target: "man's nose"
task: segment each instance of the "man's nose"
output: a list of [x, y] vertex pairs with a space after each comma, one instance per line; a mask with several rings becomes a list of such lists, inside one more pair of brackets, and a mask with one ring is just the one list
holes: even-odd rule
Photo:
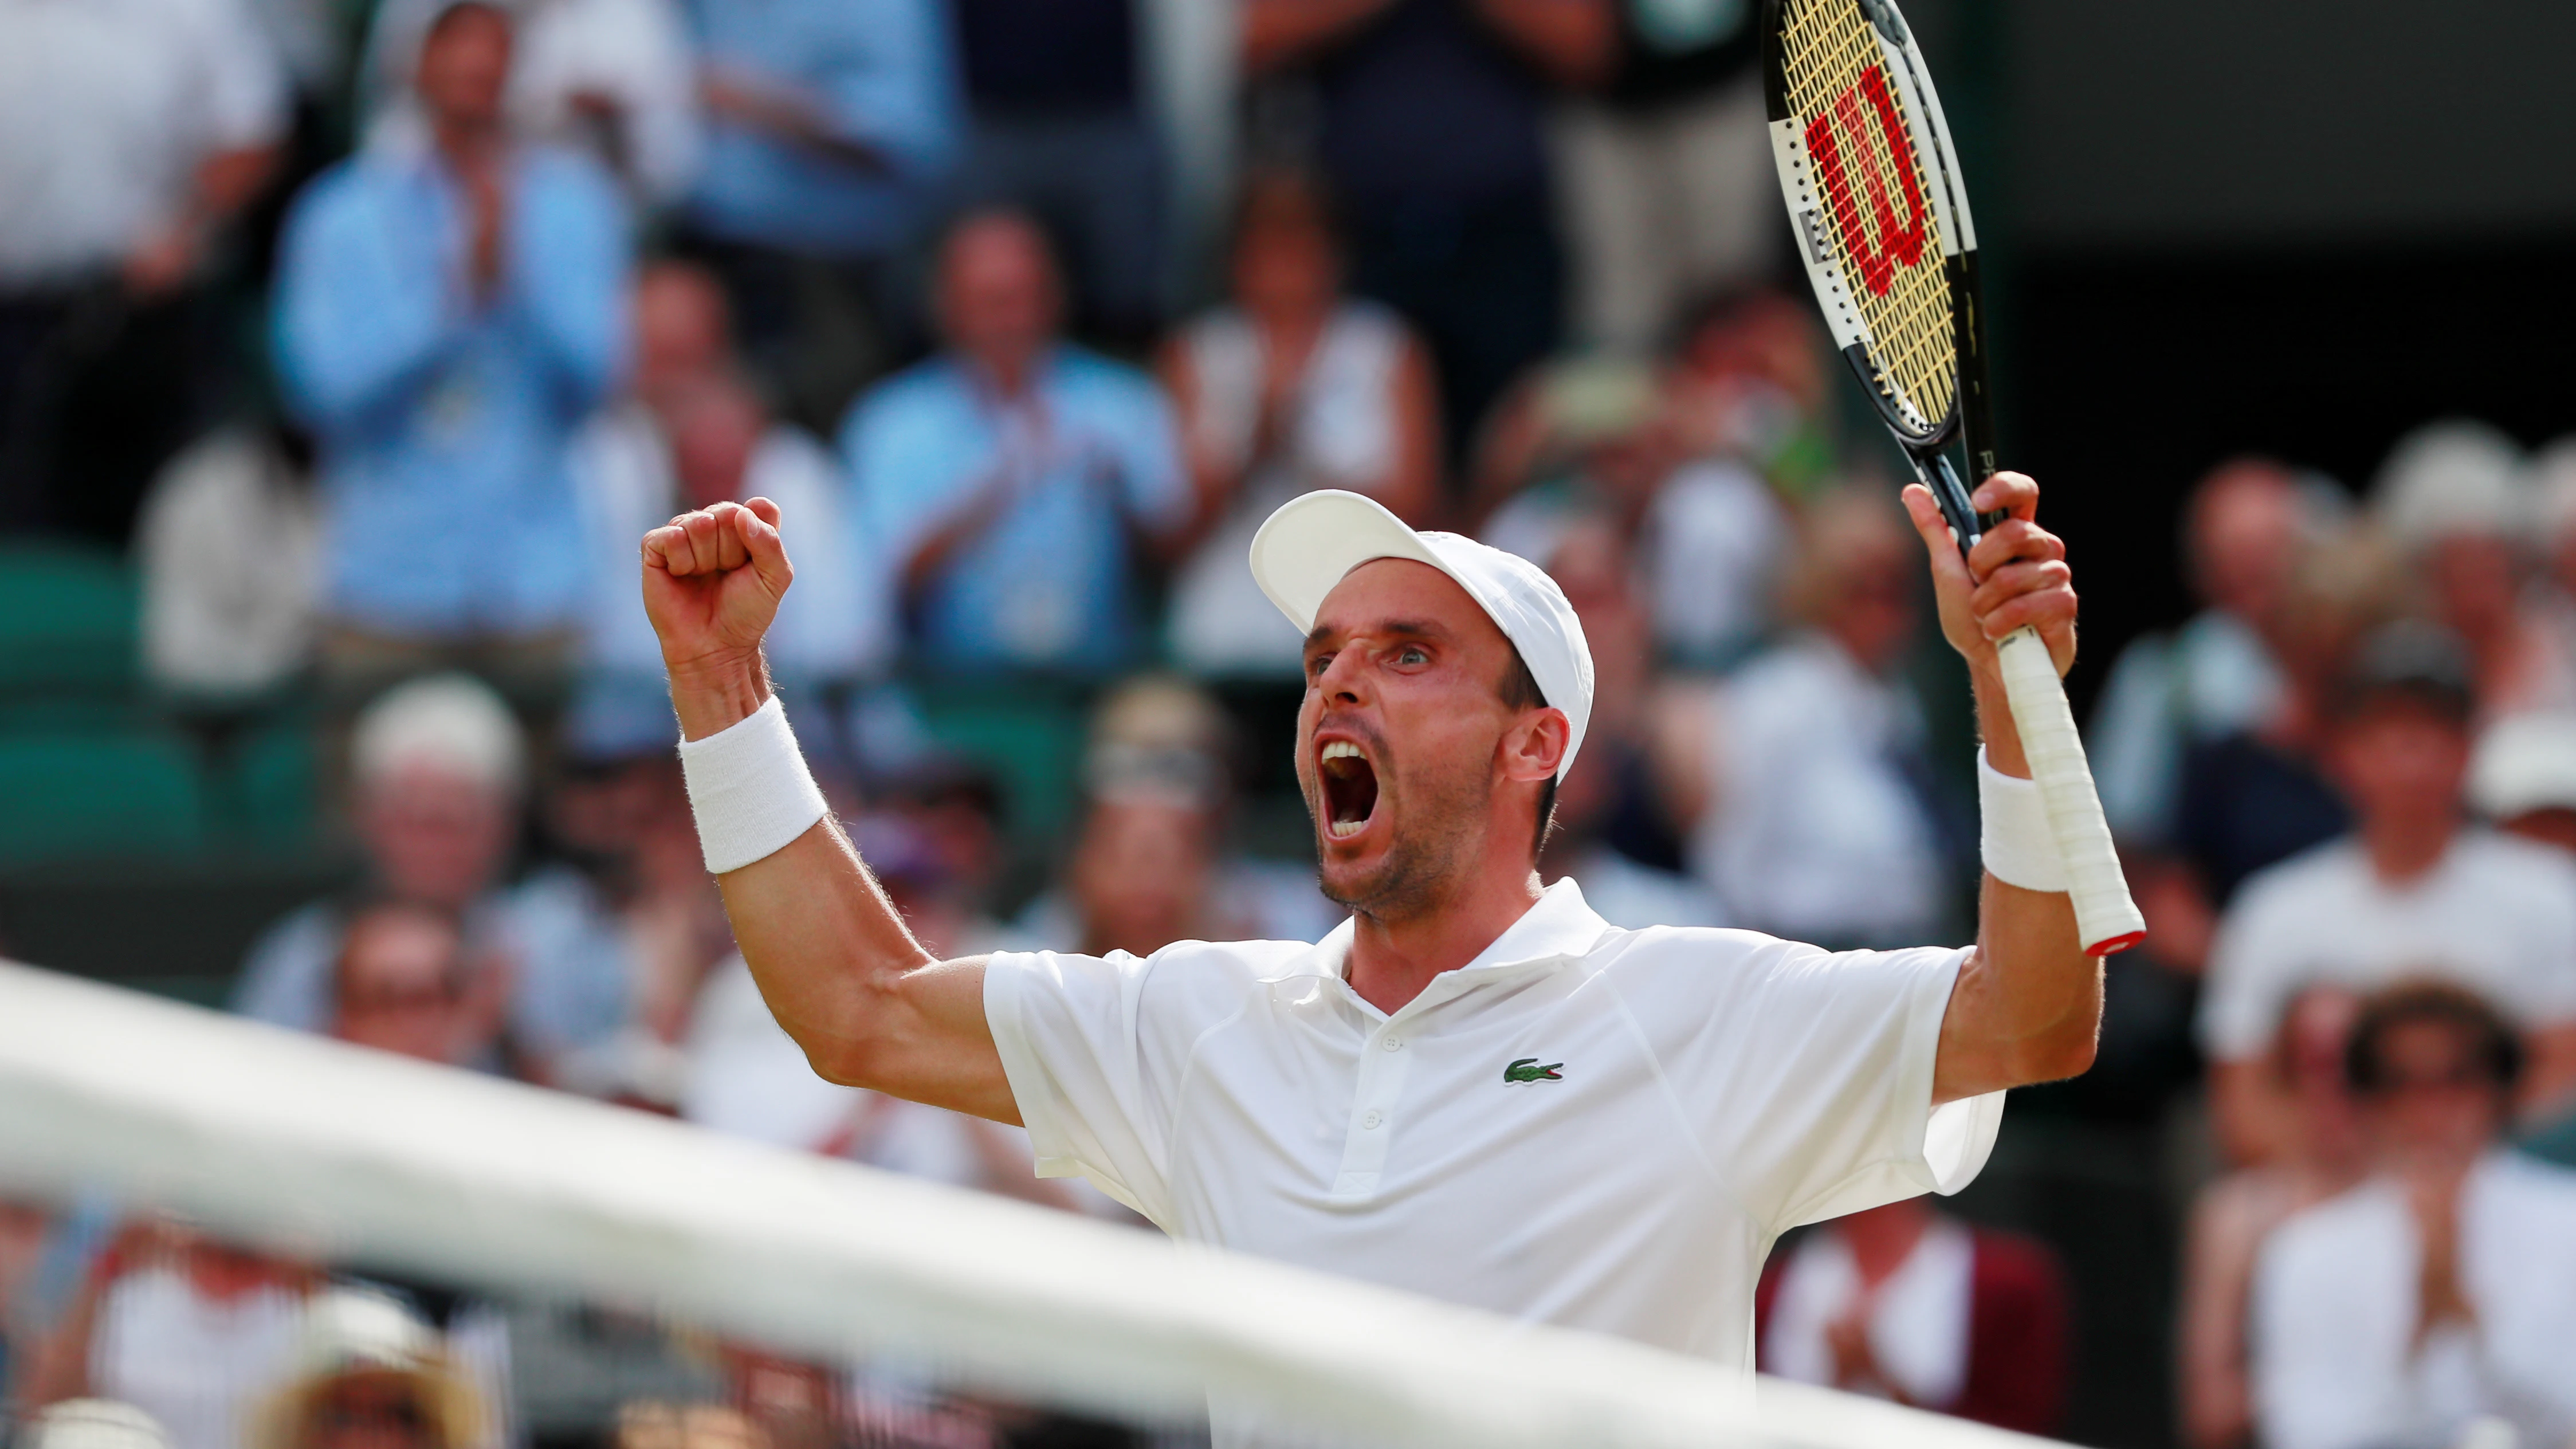
[[1329, 703], [1359, 703], [1362, 698], [1361, 687], [1366, 676], [1358, 649], [1344, 649], [1336, 654], [1317, 679], [1316, 687], [1322, 699]]

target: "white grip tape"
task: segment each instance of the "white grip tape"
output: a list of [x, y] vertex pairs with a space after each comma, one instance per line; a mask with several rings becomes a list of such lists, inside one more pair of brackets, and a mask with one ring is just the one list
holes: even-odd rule
[[2030, 891], [2057, 893], [2069, 890], [2067, 876], [2039, 787], [2031, 780], [2008, 776], [1995, 769], [1981, 746], [1977, 764], [1981, 835], [1981, 857], [1985, 870], [1997, 880]]
[[826, 803], [803, 760], [779, 699], [774, 695], [752, 714], [716, 734], [678, 745], [686, 784], [708, 872], [721, 875], [759, 861], [792, 843], [826, 814]]
[[2144, 935], [2144, 920], [2130, 897], [2063, 687], [2045, 643], [2033, 629], [2022, 628], [2000, 642], [1998, 660], [2012, 715], [2055, 839], [2084, 948], [2096, 956], [2123, 949]]

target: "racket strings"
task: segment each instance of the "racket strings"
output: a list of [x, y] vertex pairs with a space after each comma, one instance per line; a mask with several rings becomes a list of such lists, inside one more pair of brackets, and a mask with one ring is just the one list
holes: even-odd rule
[[1929, 169], [1917, 155], [1903, 91], [1885, 75], [1886, 53], [1856, 0], [1788, 0], [1782, 11], [1781, 58], [1790, 112], [1807, 120], [1811, 157], [1825, 204], [1814, 233], [1835, 258], [1866, 329], [1868, 357], [1876, 384], [1928, 433], [1949, 420], [1956, 400], [1957, 358], [1951, 299]]

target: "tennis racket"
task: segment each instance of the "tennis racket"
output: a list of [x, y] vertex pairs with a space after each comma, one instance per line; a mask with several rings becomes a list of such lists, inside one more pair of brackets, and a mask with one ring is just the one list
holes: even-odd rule
[[[1801, 259], [1835, 341], [1883, 421], [1943, 510], [1964, 555], [2001, 516], [1979, 517], [1968, 504], [1973, 488], [1996, 470], [1973, 225], [1945, 118], [1910, 29], [1892, 0], [1764, 0], [1762, 30], [1764, 85], [1774, 159]], [[2127, 889], [2059, 675], [2040, 635], [2026, 627], [1999, 641], [1999, 662], [2011, 709], [2067, 871], [2081, 939], [2090, 954], [2107, 956], [2144, 938], [2144, 923]], [[1964, 484], [1949, 455], [1960, 442], [1970, 471]]]

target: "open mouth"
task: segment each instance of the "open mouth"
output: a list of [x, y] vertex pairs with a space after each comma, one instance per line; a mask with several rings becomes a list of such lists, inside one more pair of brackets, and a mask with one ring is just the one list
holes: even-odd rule
[[1379, 792], [1375, 770], [1355, 743], [1335, 740], [1324, 745], [1319, 755], [1318, 770], [1325, 805], [1326, 831], [1335, 840], [1353, 837], [1365, 829], [1375, 809]]

